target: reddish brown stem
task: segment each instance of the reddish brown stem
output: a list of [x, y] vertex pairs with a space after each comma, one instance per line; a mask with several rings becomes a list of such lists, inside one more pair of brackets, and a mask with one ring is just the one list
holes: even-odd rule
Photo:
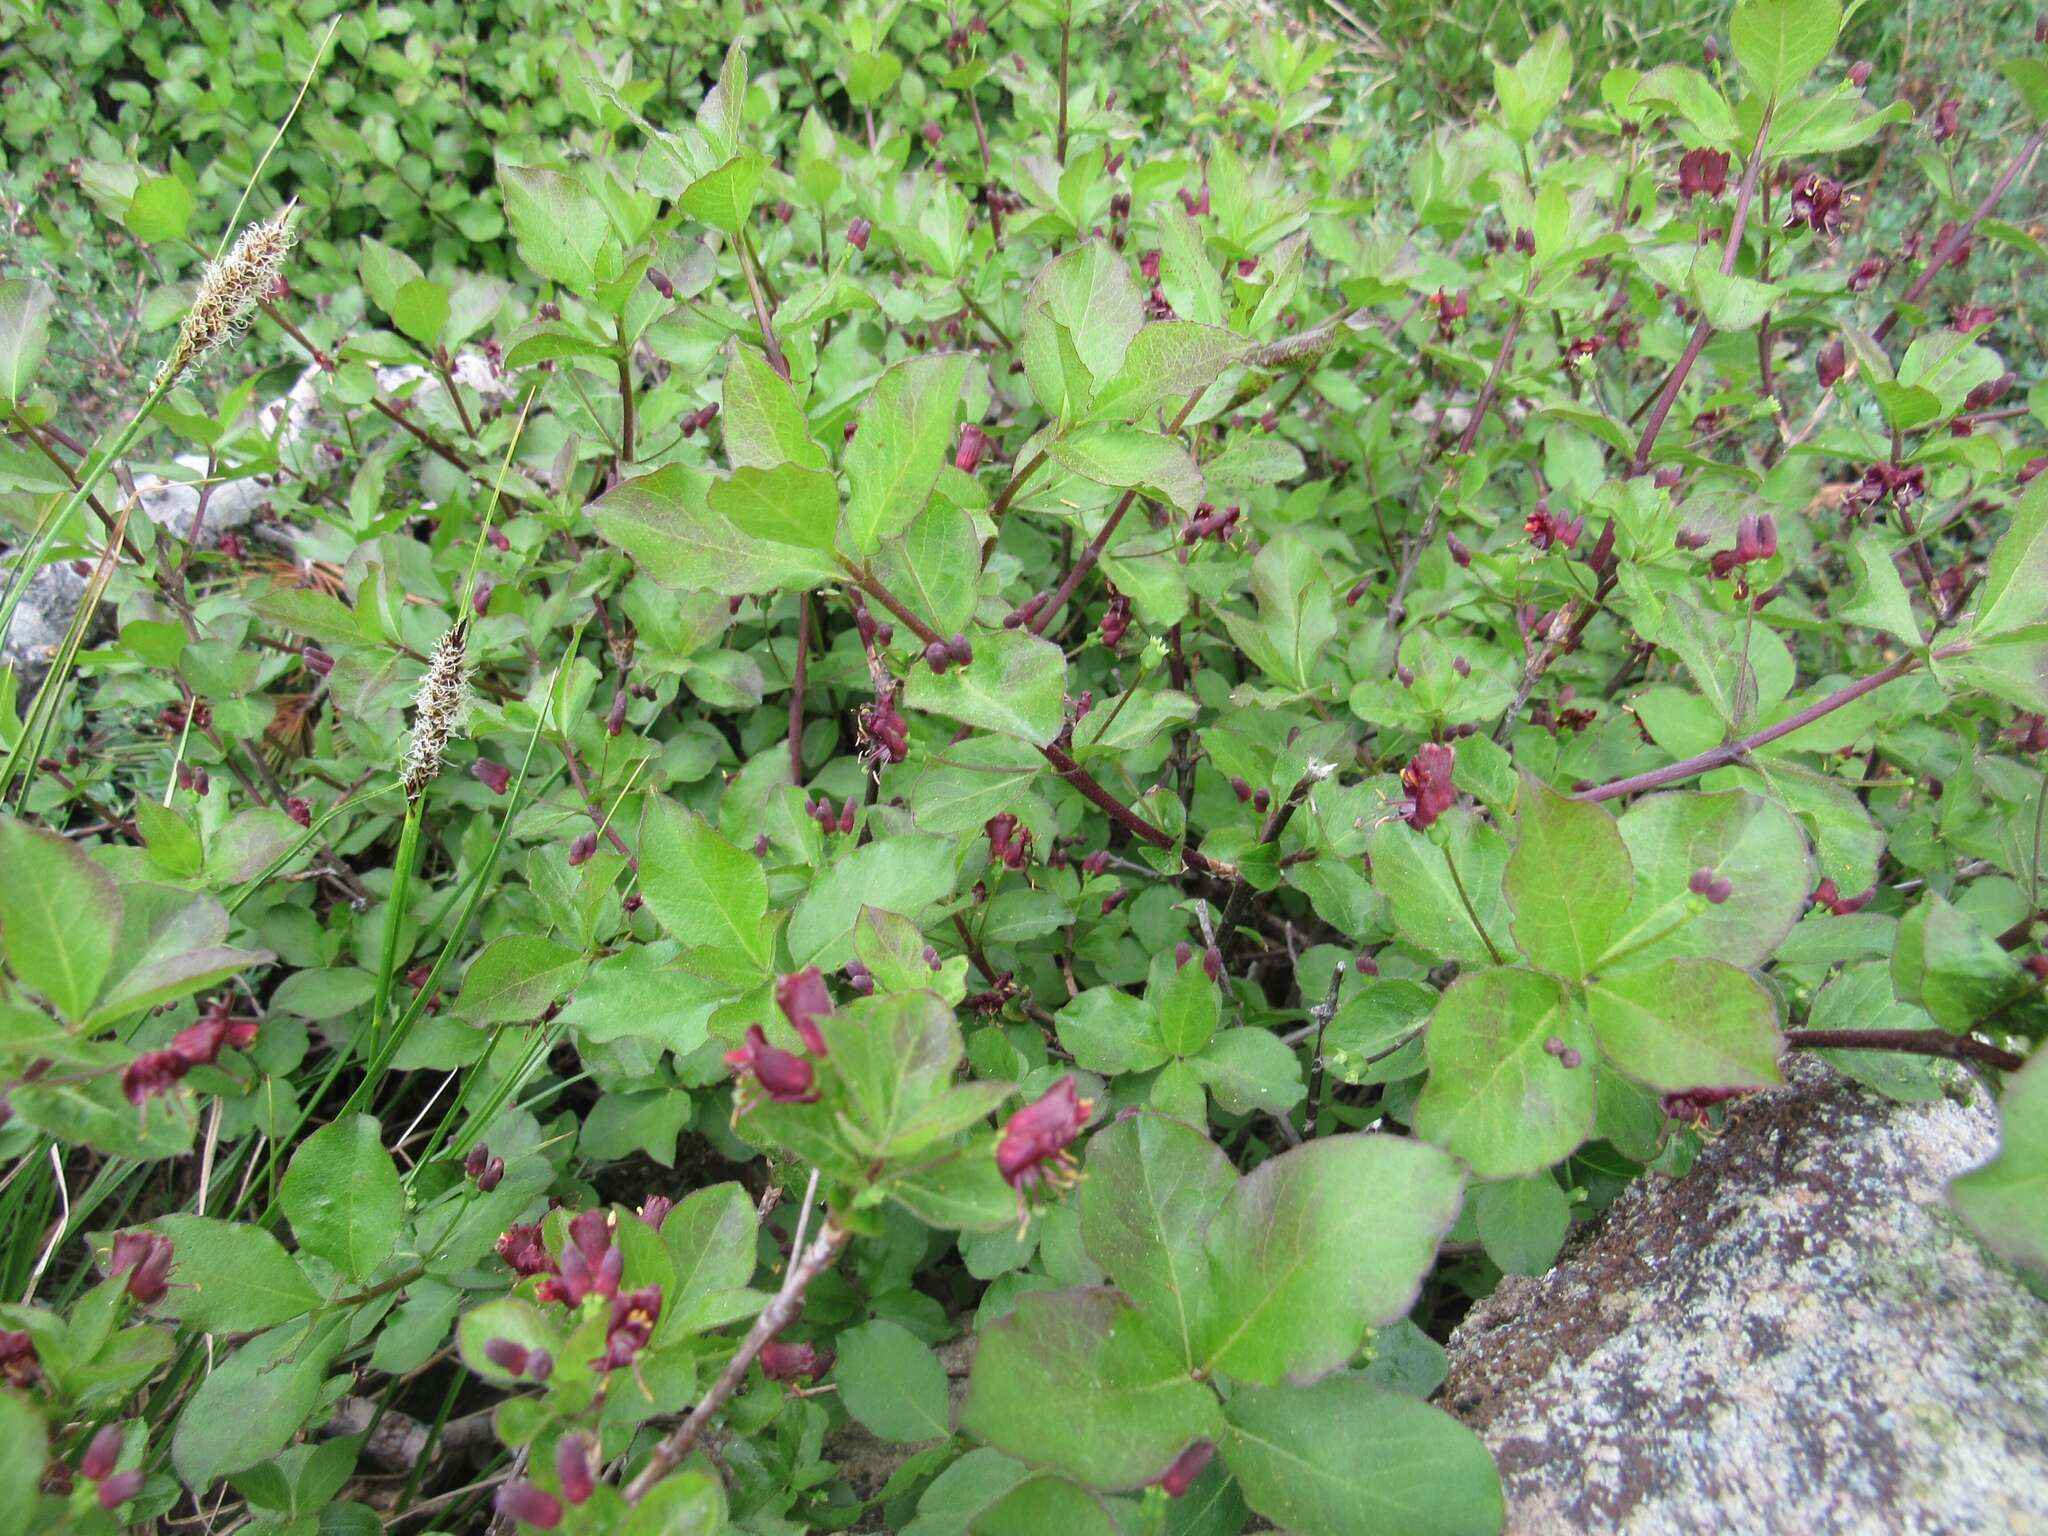
[[936, 643], [943, 644], [945, 637], [941, 636], [904, 604], [873, 573], [848, 565], [848, 570], [857, 585], [881, 604], [896, 618], [914, 633], [920, 641], [928, 645]]
[[789, 723], [789, 742], [788, 746], [793, 784], [801, 787], [804, 783], [802, 740], [811, 612], [809, 593], [798, 593], [799, 612], [796, 653], [788, 715]]
[[2044, 123], [2025, 143], [1984, 197], [1960, 226], [1950, 231], [1948, 238], [1938, 242], [1926, 266], [1874, 332], [1874, 339], [1882, 343], [1897, 324], [1904, 308], [1917, 305], [1935, 278], [1948, 264], [1954, 253], [1969, 239], [1980, 222], [1989, 215], [2048, 138], [2048, 123]]
[[1801, 1030], [1786, 1033], [1787, 1047], [1799, 1050], [1841, 1049], [1904, 1052], [1985, 1064], [2007, 1072], [2018, 1071], [2024, 1064], [2023, 1057], [1965, 1035], [1953, 1035], [1943, 1030], [1875, 1030]]

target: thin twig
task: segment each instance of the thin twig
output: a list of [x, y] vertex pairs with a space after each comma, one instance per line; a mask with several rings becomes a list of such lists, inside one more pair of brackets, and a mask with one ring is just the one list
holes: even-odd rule
[[1800, 1030], [1786, 1033], [1787, 1048], [1801, 1050], [1841, 1049], [1903, 1052], [1985, 1064], [2007, 1072], [2017, 1071], [2025, 1064], [2022, 1057], [1966, 1035], [1953, 1035], [1942, 1029], [1908, 1030], [1872, 1030]]

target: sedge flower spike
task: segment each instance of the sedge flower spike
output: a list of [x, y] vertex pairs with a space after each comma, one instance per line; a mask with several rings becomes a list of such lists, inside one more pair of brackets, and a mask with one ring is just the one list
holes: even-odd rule
[[428, 669], [419, 686], [415, 701], [415, 718], [404, 765], [403, 780], [408, 802], [416, 802], [440, 771], [447, 747], [466, 718], [469, 694], [469, 670], [466, 657], [467, 620], [459, 620], [444, 633], [430, 654]]
[[182, 324], [176, 344], [159, 371], [152, 389], [162, 390], [244, 333], [258, 304], [273, 287], [296, 237], [289, 224], [294, 205], [288, 204], [268, 220], [250, 224], [225, 257], [208, 263], [201, 277], [195, 299]]

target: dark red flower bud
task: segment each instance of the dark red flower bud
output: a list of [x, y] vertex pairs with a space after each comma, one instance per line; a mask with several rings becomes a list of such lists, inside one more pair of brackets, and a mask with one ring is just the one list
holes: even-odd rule
[[1230, 785], [1239, 802], [1249, 802], [1252, 797], [1252, 789], [1248, 782], [1240, 776], [1233, 775], [1230, 780]]
[[771, 1381], [785, 1381], [800, 1378], [814, 1378], [821, 1372], [817, 1350], [809, 1342], [795, 1343], [772, 1340], [763, 1346], [757, 1359], [763, 1373]]
[[846, 234], [846, 242], [863, 252], [867, 249], [873, 228], [872, 221], [864, 217], [857, 217], [849, 224]]
[[606, 729], [609, 736], [616, 737], [621, 733], [625, 722], [629, 695], [623, 686], [615, 690], [615, 695], [606, 719]]
[[980, 426], [971, 423], [963, 426], [954, 460], [955, 468], [971, 474], [977, 470], [986, 445], [986, 434]]
[[1966, 397], [1964, 409], [1974, 411], [1987, 409], [1995, 405], [2016, 384], [2016, 375], [2008, 370], [1996, 378], [1976, 386]]
[[745, 1046], [725, 1054], [727, 1065], [751, 1073], [772, 1101], [780, 1103], [812, 1103], [819, 1099], [813, 1067], [804, 1058], [769, 1045], [759, 1025], [748, 1027]]
[[859, 805], [854, 797], [848, 795], [843, 802], [837, 824], [837, 829], [841, 835], [851, 833], [854, 828], [859, 810]]
[[296, 824], [304, 828], [310, 828], [312, 820], [312, 806], [310, 801], [304, 797], [290, 796], [286, 803], [286, 815]]
[[1066, 1150], [1085, 1124], [1093, 1103], [1078, 1096], [1077, 1078], [1070, 1074], [1054, 1085], [1040, 1100], [1013, 1113], [995, 1150], [999, 1174], [1023, 1196], [1046, 1184], [1062, 1188], [1075, 1181], [1074, 1162]]
[[1446, 544], [1453, 561], [1461, 568], [1469, 567], [1472, 559], [1471, 551], [1456, 535], [1446, 532]]
[[573, 839], [569, 847], [567, 861], [570, 867], [577, 867], [588, 861], [595, 853], [597, 842], [596, 832], [592, 831], [581, 834]]
[[0, 1330], [0, 1381], [14, 1387], [25, 1389], [34, 1386], [41, 1378], [42, 1372], [31, 1334], [23, 1330]]
[[1709, 66], [1716, 64], [1721, 58], [1721, 46], [1717, 37], [1709, 33], [1702, 41], [1702, 55], [1705, 63]]
[[99, 1483], [96, 1497], [101, 1510], [110, 1512], [137, 1495], [145, 1483], [145, 1470], [139, 1466], [110, 1476]]
[[487, 1194], [495, 1190], [502, 1181], [505, 1173], [505, 1164], [502, 1158], [492, 1157], [482, 1173], [478, 1175], [476, 1182], [480, 1191]]
[[490, 1158], [488, 1146], [483, 1142], [478, 1142], [468, 1152], [465, 1159], [464, 1168], [466, 1176], [472, 1179], [480, 1177], [488, 1165]]
[[1270, 791], [1263, 787], [1259, 787], [1254, 793], [1252, 803], [1256, 811], [1263, 813], [1269, 808], [1271, 801]]
[[1192, 945], [1185, 941], [1181, 941], [1176, 944], [1174, 953], [1176, 969], [1184, 967], [1192, 957], [1193, 953]]
[[1840, 338], [1834, 338], [1823, 346], [1816, 355], [1815, 372], [1817, 381], [1823, 389], [1831, 389], [1847, 372], [1846, 347]]
[[650, 268], [646, 275], [648, 283], [665, 299], [673, 299], [675, 291], [673, 282], [658, 269]]
[[1158, 1485], [1171, 1499], [1183, 1496], [1208, 1466], [1215, 1453], [1216, 1446], [1208, 1440], [1199, 1440], [1183, 1451], [1160, 1478]]
[[1219, 945], [1211, 944], [1205, 947], [1203, 959], [1203, 972], [1211, 982], [1219, 982], [1222, 976], [1224, 967], [1223, 955]]
[[802, 1039], [806, 1049], [813, 1056], [823, 1058], [828, 1051], [817, 1021], [834, 1013], [834, 1006], [825, 984], [821, 969], [815, 965], [798, 972], [778, 977], [775, 988], [775, 997], [779, 1008]]
[[190, 1065], [176, 1050], [154, 1050], [145, 1052], [122, 1071], [121, 1086], [124, 1097], [138, 1108], [151, 1098], [167, 1092], [180, 1081]]
[[1344, 600], [1347, 607], [1355, 607], [1359, 600], [1370, 591], [1374, 579], [1369, 576], [1360, 579], [1347, 591]]
[[1120, 191], [1112, 195], [1110, 206], [1110, 213], [1113, 220], [1120, 222], [1127, 220], [1131, 212], [1131, 198], [1129, 193]]
[[495, 1502], [496, 1511], [504, 1518], [542, 1530], [554, 1530], [560, 1525], [564, 1509], [558, 1499], [530, 1481], [519, 1480], [505, 1484], [499, 1489]]
[[1577, 1069], [1582, 1063], [1582, 1057], [1580, 1052], [1574, 1048], [1567, 1047], [1558, 1053], [1558, 1059], [1561, 1066], [1568, 1070]]
[[509, 1338], [495, 1337], [486, 1341], [484, 1348], [485, 1357], [492, 1364], [511, 1375], [518, 1376], [525, 1374], [532, 1353], [528, 1348]]
[[106, 1478], [115, 1470], [122, 1447], [122, 1434], [118, 1425], [108, 1424], [98, 1431], [80, 1460], [78, 1472], [89, 1481], [98, 1482]]
[[970, 665], [973, 659], [972, 645], [964, 634], [955, 634], [946, 643], [947, 654], [952, 661], [961, 666]]
[[471, 775], [495, 794], [502, 795], [506, 793], [511, 779], [511, 771], [508, 766], [489, 759], [480, 758], [471, 764]]
[[1157, 282], [1159, 278], [1161, 254], [1157, 249], [1143, 252], [1140, 257], [1139, 265], [1142, 276], [1149, 282]]
[[571, 1505], [579, 1506], [588, 1500], [594, 1491], [596, 1483], [590, 1442], [581, 1434], [565, 1434], [557, 1441], [554, 1459], [555, 1469], [562, 1496]]
[[951, 657], [947, 646], [943, 641], [935, 640], [927, 644], [924, 651], [925, 660], [935, 675], [943, 675], [951, 666]]
[[1942, 101], [1936, 109], [1931, 126], [1932, 135], [1937, 143], [1945, 142], [1959, 133], [1959, 115], [1961, 103], [1958, 99], [1950, 98]]
[[174, 1245], [170, 1239], [149, 1232], [130, 1231], [116, 1235], [112, 1244], [109, 1263], [109, 1277], [130, 1273], [125, 1293], [144, 1307], [162, 1299], [168, 1289], [168, 1274], [174, 1254]]
[[1457, 795], [1453, 783], [1456, 755], [1452, 748], [1442, 743], [1430, 742], [1422, 745], [1414, 758], [1401, 774], [1401, 782], [1410, 799], [1404, 818], [1418, 830], [1426, 829], [1455, 804]]
[[1852, 86], [1860, 90], [1867, 84], [1873, 69], [1872, 63], [1868, 60], [1859, 60], [1851, 66], [1847, 73], [1847, 79]]
[[1702, 147], [1691, 151], [1682, 157], [1679, 169], [1680, 194], [1688, 198], [1701, 195], [1716, 199], [1725, 191], [1730, 154]]

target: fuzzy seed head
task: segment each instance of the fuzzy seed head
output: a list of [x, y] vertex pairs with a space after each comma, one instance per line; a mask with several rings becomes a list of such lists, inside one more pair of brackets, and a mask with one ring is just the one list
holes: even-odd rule
[[219, 349], [233, 344], [245, 330], [258, 303], [276, 283], [296, 236], [289, 224], [294, 207], [289, 204], [270, 219], [249, 225], [225, 257], [207, 263], [193, 303], [182, 324], [177, 342], [159, 372], [155, 385], [164, 388]]
[[415, 700], [415, 718], [404, 767], [404, 785], [409, 802], [416, 802], [440, 771], [448, 744], [461, 727], [466, 716], [469, 693], [469, 670], [466, 658], [466, 622], [460, 620], [444, 633], [433, 649]]

